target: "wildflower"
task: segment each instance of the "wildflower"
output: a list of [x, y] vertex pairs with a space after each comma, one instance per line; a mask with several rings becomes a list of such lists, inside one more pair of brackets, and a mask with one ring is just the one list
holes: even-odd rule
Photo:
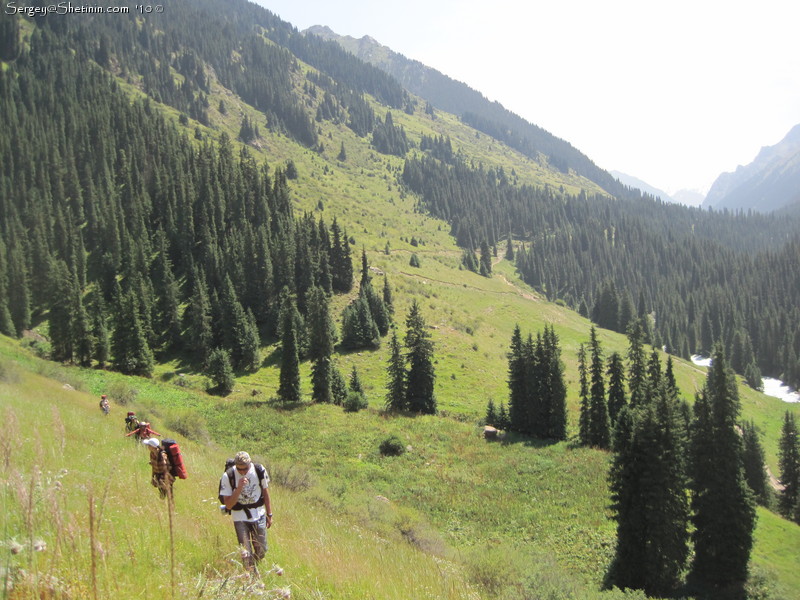
[[33, 549], [37, 552], [42, 552], [46, 551], [46, 542], [40, 539], [35, 541], [33, 545]]
[[8, 542], [8, 546], [12, 554], [16, 555], [22, 552], [24, 548], [22, 545], [14, 540], [12, 540]]

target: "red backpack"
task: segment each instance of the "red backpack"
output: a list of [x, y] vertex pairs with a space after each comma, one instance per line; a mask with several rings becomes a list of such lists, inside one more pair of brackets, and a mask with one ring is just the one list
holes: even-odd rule
[[188, 475], [182, 457], [178, 443], [173, 439], [166, 438], [161, 440], [161, 444], [168, 457], [170, 465], [170, 473], [175, 477], [182, 479], [187, 479]]

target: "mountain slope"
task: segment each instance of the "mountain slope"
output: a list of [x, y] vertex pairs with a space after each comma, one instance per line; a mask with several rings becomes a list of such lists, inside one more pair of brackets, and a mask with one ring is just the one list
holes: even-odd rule
[[737, 167], [735, 172], [720, 175], [709, 191], [703, 205], [717, 209], [740, 210], [755, 210], [763, 212], [770, 212], [800, 202], [800, 125], [796, 125], [777, 145], [762, 148], [751, 164]]
[[389, 73], [410, 91], [428, 101], [436, 108], [452, 113], [482, 132], [492, 136], [534, 159], [541, 155], [553, 166], [563, 172], [573, 169], [576, 173], [594, 182], [610, 194], [620, 197], [638, 197], [639, 193], [619, 183], [612, 175], [596, 166], [590, 159], [566, 141], [527, 121], [507, 110], [498, 102], [491, 102], [479, 92], [417, 61], [411, 60], [385, 46], [368, 36], [358, 39], [347, 36], [341, 36], [324, 26], [313, 26], [306, 32], [327, 40], [334, 40], [355, 55]]

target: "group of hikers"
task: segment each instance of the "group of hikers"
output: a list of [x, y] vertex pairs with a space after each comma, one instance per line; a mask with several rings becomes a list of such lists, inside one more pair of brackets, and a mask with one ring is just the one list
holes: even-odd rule
[[[267, 549], [267, 529], [271, 528], [273, 516], [269, 491], [269, 476], [264, 466], [253, 462], [248, 452], [241, 451], [226, 461], [225, 470], [220, 479], [218, 496], [222, 513], [231, 515], [244, 564], [247, 570], [255, 574], [257, 563], [265, 556]], [[149, 422], [138, 419], [134, 411], [128, 411], [125, 421], [126, 437], [132, 437], [148, 447], [152, 474], [151, 483], [159, 492], [161, 498], [172, 497], [173, 485], [176, 478], [186, 479], [187, 475], [178, 444], [169, 438], [157, 439], [161, 434], [153, 430]], [[101, 397], [100, 408], [107, 416], [109, 412], [108, 398], [104, 393]]]

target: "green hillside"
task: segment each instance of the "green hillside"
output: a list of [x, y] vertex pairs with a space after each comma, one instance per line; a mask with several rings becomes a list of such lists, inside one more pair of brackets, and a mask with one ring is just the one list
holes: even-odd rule
[[[23, 56], [5, 61], [0, 91], [21, 118], [4, 117], [15, 135], [0, 135], [0, 155], [31, 166], [30, 177], [11, 160], [0, 172], [3, 238], [0, 247], [0, 326], [19, 336], [0, 336], [0, 389], [4, 466], [2, 563], [6, 598], [135, 598], [156, 595], [179, 598], [278, 598], [288, 588], [294, 598], [644, 598], [641, 592], [600, 591], [616, 544], [607, 481], [610, 453], [578, 446], [578, 349], [589, 340], [590, 321], [569, 308], [579, 298], [561, 299], [551, 285], [530, 287], [505, 255], [506, 224], [496, 223], [491, 278], [466, 270], [449, 221], [432, 217], [426, 196], [412, 193], [401, 179], [406, 160], [426, 156], [423, 139], [446, 138], [463, 165], [551, 195], [555, 208], [610, 199], [600, 187], [570, 170], [553, 169], [544, 154], [531, 158], [398, 90], [359, 63], [325, 61], [336, 52], [308, 41], [257, 9], [223, 21], [227, 36], [219, 36], [207, 1], [171, 13], [171, 23], [97, 21], [68, 31], [19, 20]], [[358, 296], [362, 248], [377, 290], [387, 278], [394, 296], [394, 327], [402, 339], [411, 302], [418, 302], [434, 344], [436, 416], [384, 412], [389, 352], [386, 336], [378, 349], [336, 350], [331, 360], [345, 376], [357, 368], [370, 408], [352, 414], [335, 405], [312, 403], [309, 360], [300, 362], [302, 401], [287, 406], [277, 400], [282, 349], [277, 326], [281, 283], [302, 299], [309, 287], [324, 285], [323, 251], [302, 254], [316, 222], [331, 228], [334, 217], [346, 233], [355, 271], [353, 289], [329, 291], [331, 312], [340, 330], [342, 310]], [[484, 441], [481, 428], [488, 401], [508, 403], [508, 351], [515, 324], [528, 336], [552, 325], [559, 339], [567, 386], [568, 440], [556, 443], [510, 433], [498, 443]], [[273, 479], [276, 521], [262, 578], [254, 584], [243, 579], [229, 519], [219, 514], [215, 493], [224, 458], [244, 448], [266, 463]], [[219, 343], [227, 340], [226, 277], [259, 327], [256, 368], [238, 367], [233, 391], [223, 397], [208, 394], [208, 372], [193, 345], [193, 324], [182, 321], [176, 341], [164, 341], [168, 288], [178, 290], [171, 308], [186, 317], [205, 282]], [[790, 598], [800, 595], [800, 527], [760, 508], [750, 585], [751, 597]], [[146, 452], [121, 436], [124, 411], [133, 410], [182, 443], [191, 477], [177, 483], [173, 515], [150, 486]], [[126, 376], [112, 354], [103, 365], [63, 341], [83, 325], [97, 342], [100, 320], [115, 334], [127, 320], [149, 322], [138, 335], [153, 346], [151, 377]], [[756, 422], [771, 471], [778, 474], [778, 441], [784, 412], [800, 409], [758, 393], [739, 380], [743, 418]], [[347, 120], [360, 106], [358, 96], [382, 123], [388, 114], [410, 143], [402, 157], [377, 151], [369, 135], [359, 135]], [[691, 403], [705, 381], [705, 369], [675, 358], [675, 373], [681, 397]], [[627, 352], [626, 336], [599, 328], [604, 355]], [[378, 446], [393, 434], [409, 449], [400, 457], [383, 457]], [[341, 117], [315, 118], [331, 89]], [[105, 419], [95, 405], [101, 392], [112, 397], [112, 415]], [[247, 144], [239, 139], [245, 119], [259, 126]], [[253, 285], [268, 262], [275, 273], [257, 290]], [[740, 230], [720, 220], [724, 246]], [[275, 67], [266, 79], [244, 57]], [[91, 118], [78, 110], [65, 119], [67, 110], [93, 101]], [[602, 239], [615, 239], [599, 220], [593, 228]], [[18, 139], [28, 139], [22, 156], [15, 150]], [[259, 91], [260, 79], [281, 84]], [[221, 39], [223, 50], [199, 41]], [[635, 222], [652, 207], [640, 205]]]

